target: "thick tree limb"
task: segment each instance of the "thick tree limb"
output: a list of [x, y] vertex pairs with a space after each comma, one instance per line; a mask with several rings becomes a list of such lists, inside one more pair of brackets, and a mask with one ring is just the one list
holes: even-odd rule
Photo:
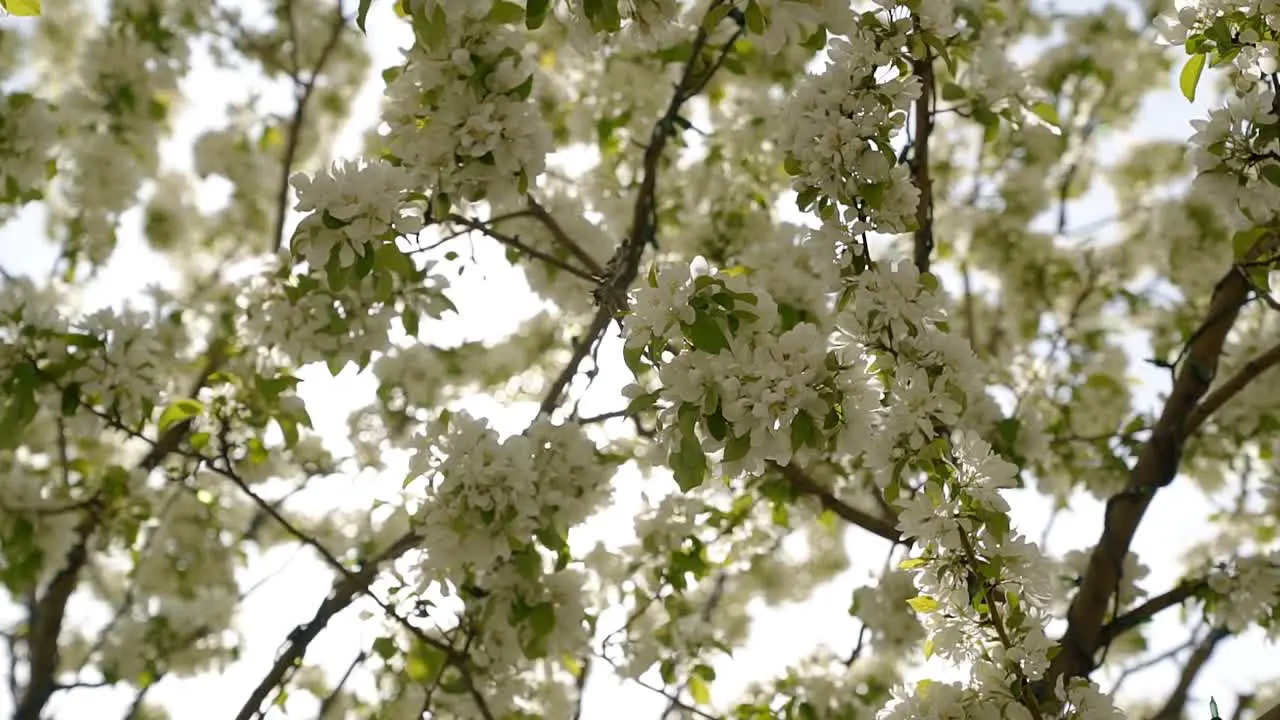
[[[929, 146], [934, 120], [932, 106], [934, 95], [933, 57], [931, 48], [925, 45], [923, 56], [914, 60], [912, 71], [920, 80], [922, 88], [920, 97], [916, 100], [914, 110], [914, 135], [912, 139], [910, 164], [914, 182], [920, 194], [916, 212], [917, 228], [914, 233], [913, 261], [920, 273], [929, 271], [931, 254], [934, 248], [933, 223], [933, 201], [929, 159]], [[920, 31], [917, 21], [916, 30]]]
[[1127, 631], [1143, 624], [1165, 609], [1178, 605], [1197, 594], [1206, 584], [1203, 579], [1184, 581], [1168, 591], [1150, 599], [1132, 610], [1116, 618], [1104, 626], [1101, 635], [1101, 644], [1105, 646], [1110, 644], [1115, 638]]
[[[1187, 345], [1184, 361], [1160, 416], [1131, 471], [1126, 489], [1107, 503], [1103, 530], [1090, 558], [1082, 583], [1068, 610], [1068, 627], [1060, 642], [1061, 647], [1036, 695], [1049, 700], [1059, 679], [1085, 676], [1094, 669], [1096, 652], [1102, 647], [1104, 619], [1135, 533], [1156, 492], [1171, 482], [1176, 475], [1186, 434], [1187, 422], [1213, 381], [1226, 338], [1249, 294], [1249, 283], [1233, 267], [1218, 283], [1213, 293], [1206, 318]], [[1274, 248], [1280, 235], [1272, 231], [1255, 244], [1248, 260]]]

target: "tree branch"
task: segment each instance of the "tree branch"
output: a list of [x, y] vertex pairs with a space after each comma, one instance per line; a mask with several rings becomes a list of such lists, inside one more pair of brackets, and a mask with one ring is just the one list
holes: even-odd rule
[[824, 508], [848, 522], [894, 543], [905, 542], [900, 533], [892, 522], [854, 507], [836, 497], [833, 493], [794, 465], [781, 465], [773, 463], [775, 467], [797, 492], [819, 498]]
[[1141, 605], [1109, 622], [1103, 629], [1101, 635], [1101, 642], [1103, 646], [1109, 645], [1115, 638], [1127, 631], [1143, 624], [1165, 609], [1178, 605], [1197, 594], [1206, 584], [1205, 580], [1197, 579], [1180, 583], [1172, 589], [1147, 601]]
[[[299, 146], [301, 133], [305, 120], [307, 108], [314, 93], [317, 81], [337, 46], [347, 22], [339, 0], [330, 35], [323, 48], [315, 67], [298, 91], [296, 107], [288, 129], [288, 136], [282, 161], [281, 174], [277, 197], [277, 214], [272, 239], [272, 253], [279, 252], [284, 240], [283, 233], [287, 214], [291, 172]], [[291, 74], [297, 83], [298, 68], [295, 55], [295, 66]], [[292, 15], [290, 11], [290, 33], [294, 35]], [[292, 45], [295, 53], [297, 45], [295, 41]]]
[[568, 235], [556, 219], [530, 194], [526, 196], [529, 204], [530, 213], [545, 225], [556, 241], [574, 255], [593, 275], [598, 277], [604, 275], [604, 269], [597, 260], [588, 253]]
[[[597, 344], [618, 310], [626, 308], [626, 295], [637, 275], [640, 262], [647, 244], [656, 243], [657, 219], [655, 200], [659, 164], [668, 141], [674, 133], [681, 109], [686, 102], [699, 94], [722, 64], [743, 31], [742, 23], [720, 50], [716, 58], [700, 76], [694, 71], [708, 40], [708, 30], [704, 21], [699, 27], [692, 44], [690, 58], [663, 116], [654, 127], [643, 157], [643, 176], [634, 207], [630, 232], [617, 249], [605, 268], [604, 277], [595, 292], [598, 309], [585, 334], [575, 347], [570, 360], [552, 383], [539, 408], [539, 416], [550, 414], [559, 403], [564, 391], [575, 376], [580, 364]], [[724, 4], [724, 0], [713, 0], [707, 10], [708, 15]]]
[[1249, 383], [1268, 370], [1280, 364], [1280, 344], [1278, 344], [1247, 362], [1238, 372], [1209, 394], [1205, 398], [1190, 414], [1185, 425], [1185, 435], [1192, 435], [1208, 420], [1210, 416], [1243, 390]]
[[260, 713], [261, 706], [273, 689], [277, 687], [286, 679], [286, 675], [301, 662], [308, 647], [333, 618], [348, 607], [358, 595], [362, 594], [378, 572], [381, 564], [406, 552], [417, 544], [418, 538], [411, 533], [403, 537], [388, 549], [362, 567], [358, 572], [342, 575], [335, 583], [329, 595], [320, 606], [310, 621], [295, 628], [288, 636], [287, 643], [268, 672], [255, 688], [236, 715], [236, 720], [250, 720]]
[[[67, 555], [61, 569], [54, 575], [43, 595], [31, 607], [27, 637], [28, 681], [22, 698], [15, 709], [14, 720], [38, 720], [55, 689], [60, 657], [59, 642], [67, 604], [79, 581], [79, 576], [89, 559], [88, 544], [106, 514], [99, 497], [94, 500], [75, 527], [76, 542]], [[166, 457], [179, 446], [190, 430], [192, 421], [188, 420], [172, 426], [160, 437], [136, 467], [146, 472], [154, 471]], [[204, 366], [192, 389], [191, 395], [197, 394], [226, 360], [223, 346], [216, 342], [210, 346]]]
[[[916, 99], [914, 111], [914, 136], [912, 140], [911, 168], [914, 181], [920, 195], [916, 212], [917, 229], [914, 234], [913, 261], [920, 273], [928, 272], [930, 265], [930, 257], [934, 247], [933, 222], [933, 200], [929, 161], [929, 146], [934, 120], [932, 107], [934, 95], [933, 53], [929, 46], [925, 43], [923, 57], [913, 60], [912, 71], [920, 80], [922, 88], [920, 97]], [[921, 32], [918, 19], [913, 19], [917, 33]]]
[[1186, 705], [1190, 688], [1196, 678], [1213, 653], [1220, 642], [1231, 635], [1225, 628], [1215, 628], [1199, 643], [1189, 658], [1179, 678], [1176, 688], [1160, 711], [1151, 720], [1181, 720]]
[[[1188, 419], [1212, 383], [1226, 338], [1248, 296], [1248, 282], [1233, 268], [1216, 284], [1206, 319], [1190, 340], [1186, 350], [1186, 357], [1163, 409], [1130, 474], [1126, 489], [1107, 503], [1103, 530], [1091, 556], [1079, 589], [1068, 610], [1068, 627], [1060, 642], [1062, 649], [1054, 659], [1045, 678], [1037, 689], [1039, 698], [1050, 699], [1059, 679], [1086, 676], [1095, 668], [1095, 652], [1103, 645], [1102, 624], [1120, 575], [1122, 565], [1138, 527], [1156, 492], [1173, 481], [1177, 473]], [[1247, 261], [1276, 246], [1280, 234], [1272, 229], [1251, 248]]]
[[457, 214], [450, 214], [447, 219], [452, 222], [462, 225], [472, 230], [477, 231], [504, 245], [511, 247], [532, 257], [547, 263], [574, 276], [592, 283], [598, 282], [598, 275], [578, 268], [549, 254], [536, 249], [514, 237], [498, 231], [479, 221]]
[[1280, 704], [1277, 704], [1261, 714], [1255, 720], [1280, 720]]
[[333, 689], [323, 700], [317, 713], [317, 720], [324, 720], [327, 713], [335, 704], [344, 687], [357, 667], [368, 658], [367, 654], [362, 650], [356, 656], [349, 665]]

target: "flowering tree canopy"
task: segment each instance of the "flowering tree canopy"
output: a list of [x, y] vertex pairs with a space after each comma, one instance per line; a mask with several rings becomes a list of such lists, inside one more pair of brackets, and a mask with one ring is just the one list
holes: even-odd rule
[[[1280, 259], [1280, 1], [1142, 0], [1118, 4], [992, 0], [338, 0], [9, 2], [0, 41], [0, 222], [43, 217], [46, 238], [6, 236], [8, 258], [52, 241], [58, 256], [49, 275], [5, 271], [0, 289], [0, 617], [14, 720], [78, 716], [73, 697], [123, 697], [124, 718], [164, 718], [156, 688], [236, 671], [254, 678], [202, 716], [503, 720], [637, 717], [591, 698], [591, 678], [612, 675], [659, 695], [669, 718], [837, 720], [859, 718], [1209, 718], [1208, 690], [1191, 686], [1226, 640], [1280, 633], [1280, 308], [1270, 284]], [[728, 691], [722, 681], [750, 634], [755, 610], [836, 593], [852, 627], [777, 674]], [[260, 585], [251, 573], [286, 548], [327, 573], [328, 592], [291, 597], [300, 611], [255, 659], [241, 615]], [[1222, 90], [1187, 140], [1118, 141], [1148, 96], [1173, 86], [1188, 99]], [[1159, 497], [1190, 487], [1209, 538], [1187, 556], [1132, 552], [1139, 528], [1163, 523]], [[1048, 498], [1056, 509], [1097, 499], [1095, 523], [1070, 551], [1052, 552], [1009, 506], [1015, 490]], [[177, 278], [102, 308], [82, 291], [131, 244], [141, 244]], [[1116, 684], [1152, 656], [1150, 622], [1179, 615], [1178, 683], [1159, 695], [1117, 699]], [[233, 77], [247, 92], [185, 137], [176, 118], [202, 89], [195, 72]], [[323, 374], [360, 381], [344, 433], [317, 423]], [[1234, 700], [1238, 717], [1280, 718], [1280, 695], [1262, 685]], [[343, 617], [360, 628], [334, 671], [316, 647]], [[1112, 193], [1118, 213], [1100, 224], [1076, 216], [1082, 196]], [[1152, 403], [1143, 402], [1131, 377], [1141, 366], [1161, 383]], [[378, 69], [370, 49], [407, 38], [396, 64]], [[858, 585], [846, 571], [867, 557], [879, 576]], [[1143, 581], [1153, 566], [1177, 566], [1170, 585]], [[340, 152], [340, 134], [355, 129], [361, 148]], [[334, 492], [341, 479], [378, 493]], [[507, 320], [485, 335], [480, 316]]]

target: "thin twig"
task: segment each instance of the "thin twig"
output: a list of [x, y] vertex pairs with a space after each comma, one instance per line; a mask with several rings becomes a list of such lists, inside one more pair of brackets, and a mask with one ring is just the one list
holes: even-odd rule
[[549, 264], [574, 276], [592, 283], [598, 282], [599, 276], [591, 272], [580, 269], [554, 256], [534, 248], [515, 237], [496, 230], [484, 223], [458, 214], [449, 214], [448, 220], [479, 232], [496, 241]]
[[[329, 37], [322, 49], [315, 67], [298, 91], [295, 110], [288, 129], [288, 135], [282, 162], [276, 205], [277, 213], [272, 239], [272, 253], [278, 252], [284, 241], [284, 226], [286, 221], [292, 168], [300, 145], [300, 140], [308, 106], [315, 90], [317, 82], [335, 49], [349, 20], [343, 13], [342, 4], [338, 1], [336, 14]], [[296, 81], [298, 71], [296, 58], [292, 75]], [[292, 24], [292, 14], [290, 14], [290, 24]]]
[[556, 241], [570, 252], [594, 275], [598, 277], [605, 275], [603, 266], [570, 237], [552, 214], [535, 199], [531, 193], [527, 197], [530, 213], [545, 225]]
[[804, 495], [811, 495], [819, 499], [823, 507], [839, 517], [859, 527], [894, 543], [904, 542], [901, 534], [891, 522], [854, 507], [836, 497], [833, 493], [794, 465], [782, 465], [774, 464], [776, 468], [795, 490]]
[[1191, 686], [1220, 643], [1231, 635], [1225, 628], [1214, 628], [1197, 646], [1189, 658], [1181, 673], [1175, 689], [1160, 711], [1151, 720], [1180, 720], [1183, 716]]

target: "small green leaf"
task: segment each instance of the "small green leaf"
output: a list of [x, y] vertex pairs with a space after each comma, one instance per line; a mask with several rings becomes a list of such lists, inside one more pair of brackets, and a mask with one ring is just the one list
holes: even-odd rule
[[761, 7], [756, 0], [750, 0], [747, 6], [745, 14], [746, 24], [749, 31], [756, 35], [763, 35], [766, 29], [767, 20]]
[[695, 704], [700, 705], [706, 705], [710, 703], [710, 692], [706, 683], [701, 677], [694, 675], [689, 678], [688, 683], [689, 692]]
[[163, 411], [158, 421], [159, 430], [163, 433], [175, 425], [195, 417], [204, 412], [204, 405], [193, 399], [185, 398], [174, 401]]
[[393, 639], [389, 637], [379, 637], [373, 641], [372, 648], [375, 654], [385, 660], [390, 658], [396, 654], [397, 648]]
[[815, 445], [818, 437], [816, 425], [807, 412], [800, 410], [793, 419], [790, 428], [790, 442], [792, 451], [795, 452], [808, 445]]
[[1234, 260], [1238, 262], [1245, 260], [1248, 254], [1257, 242], [1267, 231], [1261, 228], [1250, 228], [1250, 229], [1239, 231], [1233, 237], [1233, 252]]
[[1273, 163], [1267, 163], [1260, 166], [1259, 173], [1268, 182], [1276, 186], [1280, 186], [1280, 165]]
[[492, 7], [487, 18], [490, 23], [497, 24], [504, 24], [517, 22], [526, 18], [526, 10], [518, 4], [504, 0], [498, 0]]
[[684, 335], [695, 349], [712, 354], [716, 354], [729, 347], [727, 338], [712, 316], [704, 313], [699, 313], [692, 324], [681, 324]]
[[940, 603], [936, 599], [926, 596], [920, 595], [905, 601], [917, 612], [926, 614], [937, 611], [940, 607]]
[[943, 99], [949, 101], [958, 101], [967, 98], [967, 93], [963, 87], [953, 82], [947, 82], [943, 84], [941, 94]]
[[1031, 112], [1047, 123], [1056, 127], [1061, 127], [1061, 121], [1057, 109], [1049, 103], [1041, 101], [1031, 107]]
[[730, 435], [726, 442], [722, 457], [722, 462], [727, 463], [735, 462], [746, 456], [751, 446], [749, 435], [737, 436]]
[[903, 561], [898, 565], [899, 569], [904, 570], [911, 570], [922, 566], [927, 563], [927, 559], [918, 557], [916, 558], [910, 558]]
[[671, 455], [669, 459], [675, 480], [683, 492], [688, 492], [700, 486], [705, 479], [707, 468], [706, 457], [702, 450], [700, 442], [692, 432], [683, 433], [679, 446]]
[[41, 4], [41, 0], [7, 0], [0, 4], [12, 15], [18, 17], [33, 17], [41, 15], [42, 11]]
[[420, 323], [420, 316], [417, 310], [412, 308], [406, 308], [402, 313], [401, 318], [405, 331], [409, 336], [415, 338], [418, 336]]
[[356, 21], [357, 26], [363, 34], [367, 32], [365, 27], [367, 16], [372, 4], [372, 0], [359, 0]]
[[1195, 102], [1197, 87], [1206, 63], [1207, 56], [1203, 54], [1196, 54], [1191, 57], [1183, 68], [1180, 74], [1179, 85], [1184, 96], [1188, 101]]
[[74, 415], [80, 404], [80, 396], [79, 398], [80, 387], [80, 383], [73, 383], [64, 388], [61, 395], [61, 412], [64, 417], [69, 417]]

